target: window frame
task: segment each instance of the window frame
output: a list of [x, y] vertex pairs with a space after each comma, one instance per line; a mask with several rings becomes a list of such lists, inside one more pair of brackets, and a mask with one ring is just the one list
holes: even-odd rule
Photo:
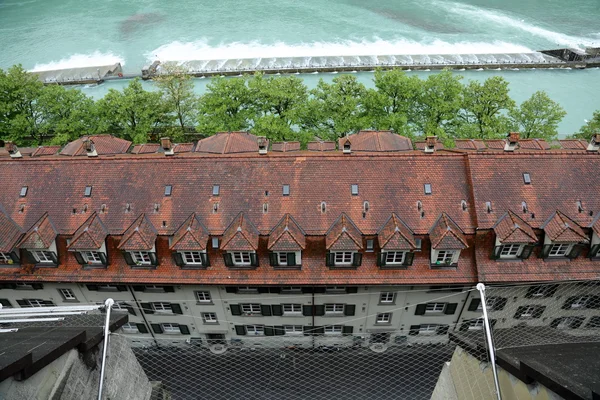
[[214, 325], [215, 324], [219, 324], [218, 319], [217, 313], [215, 312], [203, 312], [201, 313], [202, 319], [204, 324]]
[[[569, 243], [551, 243], [551, 246], [549, 251], [548, 252], [548, 258], [560, 258], [567, 257], [567, 256], [570, 252], [573, 246], [573, 244]], [[554, 249], [557, 248], [557, 250]]]
[[163, 314], [173, 314], [171, 303], [167, 302], [150, 302], [151, 306], [154, 313]]
[[329, 304], [324, 304], [324, 312], [326, 316], [343, 316], [344, 314], [345, 308], [345, 304], [339, 303], [327, 303]]
[[[444, 314], [445, 311], [448, 303], [434, 302], [430, 303], [426, 303], [425, 314], [423, 315], [437, 315]], [[429, 309], [432, 308], [431, 310]]]
[[426, 336], [438, 334], [437, 333], [439, 326], [438, 324], [423, 324], [419, 325], [419, 330], [418, 334], [421, 335], [426, 335], [428, 335]]
[[[393, 250], [391, 251], [384, 251], [385, 255], [385, 265], [388, 266], [388, 265], [393, 266], [399, 266], [404, 265], [408, 251]], [[398, 256], [400, 256], [400, 260], [398, 262]], [[390, 260], [390, 255], [392, 259], [392, 261], [390, 261]]]
[[[331, 253], [333, 253], [334, 266], [351, 266], [353, 262], [353, 257], [355, 252], [351, 251], [336, 251]], [[347, 256], [349, 256], [349, 261], [346, 261]], [[338, 261], [338, 255], [341, 259], [341, 261]]]
[[[53, 258], [47, 256], [50, 254], [54, 255], [55, 258], [56, 256], [55, 252], [48, 250], [28, 250], [36, 260], [38, 264], [55, 264], [55, 262]], [[44, 260], [39, 256], [43, 256]]]
[[[381, 305], [391, 305], [395, 304], [396, 294], [396, 292], [380, 292], [379, 303]], [[391, 296], [391, 300], [389, 300], [390, 294]]]
[[261, 304], [255, 303], [243, 303], [239, 305], [243, 316], [258, 316], [262, 315], [262, 311]]
[[485, 323], [484, 318], [475, 318], [477, 319], [473, 319], [468, 322], [468, 329], [466, 329], [472, 331], [477, 330], [483, 330]]
[[172, 335], [177, 334], [181, 334], [181, 331], [178, 323], [161, 323], [160, 325], [163, 334]]
[[378, 325], [387, 325], [391, 324], [392, 314], [391, 312], [384, 312], [382, 313], [378, 313], [376, 316], [375, 324]]
[[[182, 258], [183, 263], [187, 266], [187, 265], [194, 266], [203, 266], [202, 257], [202, 253], [205, 253], [202, 251], [189, 251], [185, 250], [187, 251], [181, 251], [179, 252]], [[191, 256], [191, 261], [187, 260], [187, 256]]]
[[101, 257], [100, 256], [100, 251], [92, 250], [81, 250], [79, 252], [82, 257], [86, 262], [87, 264], [92, 265], [102, 265], [104, 264]]
[[[515, 259], [519, 258], [522, 253], [525, 244], [517, 243], [505, 243], [507, 244], [502, 244], [499, 252], [498, 259]], [[513, 250], [516, 246], [516, 252]], [[506, 254], [503, 254], [506, 249]]]
[[[303, 305], [298, 303], [286, 303], [281, 305], [282, 306], [283, 316], [302, 316], [303, 314]], [[290, 308], [290, 310], [286, 310], [286, 308]]]
[[[152, 264], [152, 259], [150, 256], [151, 251], [144, 251], [135, 250], [131, 251], [128, 251], [134, 263], [139, 266], [151, 266]], [[145, 257], [147, 257], [147, 261], [146, 262]]]
[[327, 325], [323, 327], [324, 336], [325, 335], [336, 336], [344, 334], [343, 333], [343, 325]]
[[212, 298], [210, 291], [194, 291], [194, 294], [196, 298], [197, 303], [207, 304], [211, 304], [213, 303]]
[[304, 334], [303, 327], [302, 325], [283, 325], [283, 328], [285, 335], [295, 335], [301, 336]]
[[130, 334], [136, 334], [140, 333], [136, 323], [131, 322], [127, 322], [121, 326], [123, 333]]
[[[228, 253], [231, 254], [231, 259], [234, 266], [251, 266], [252, 264], [252, 260], [250, 254], [255, 252], [251, 251], [232, 251]], [[246, 256], [247, 257], [247, 261], [245, 261]], [[235, 259], [238, 257], [239, 261]]]
[[[75, 295], [73, 290], [69, 288], [57, 288], [58, 292], [59, 292], [63, 299], [63, 301], [73, 302], [77, 302], [78, 300], [76, 296]], [[66, 290], [67, 294], [64, 294]]]
[[246, 335], [257, 336], [264, 336], [264, 325], [244, 325], [246, 333]]
[[442, 249], [440, 250], [434, 250], [434, 254], [432, 260], [433, 264], [437, 266], [438, 265], [442, 266], [447, 265], [452, 265], [456, 263], [457, 254], [461, 251], [454, 249]]

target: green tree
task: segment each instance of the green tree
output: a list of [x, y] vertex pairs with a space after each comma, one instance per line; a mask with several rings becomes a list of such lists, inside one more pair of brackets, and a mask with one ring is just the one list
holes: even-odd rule
[[191, 76], [186, 68], [176, 63], [163, 63], [160, 68], [165, 71], [154, 79], [158, 88], [161, 90], [164, 102], [169, 112], [173, 114], [180, 128], [181, 134], [185, 133], [187, 128], [192, 127], [195, 123], [197, 115], [197, 97], [193, 91], [194, 85]]
[[334, 140], [347, 134], [355, 132], [368, 126], [368, 121], [364, 115], [363, 101], [367, 89], [351, 75], [342, 75], [333, 79], [331, 84], [325, 82], [321, 79], [316, 88], [311, 91], [312, 97], [307, 101], [302, 113], [301, 124], [304, 129], [324, 139]]
[[169, 123], [169, 116], [160, 92], [152, 92], [144, 90], [139, 79], [135, 78], [122, 92], [111, 88], [106, 95], [96, 103], [100, 117], [100, 127], [99, 131], [112, 132], [119, 136], [137, 143], [145, 143], [150, 141], [150, 134], [156, 135], [160, 126]]
[[508, 120], [505, 114], [515, 107], [515, 102], [510, 98], [509, 93], [508, 82], [502, 77], [496, 76], [487, 79], [482, 83], [476, 81], [472, 81], [464, 87], [462, 111], [461, 116], [463, 120], [463, 125], [461, 126], [462, 136], [470, 138], [490, 139], [502, 137], [508, 129]]
[[553, 101], [544, 91], [537, 91], [530, 98], [522, 103], [519, 107], [512, 110], [509, 114], [514, 129], [519, 131], [522, 138], [542, 138], [550, 140], [556, 139], [558, 132], [558, 125], [566, 114], [564, 110], [558, 103]]
[[578, 132], [571, 136], [574, 138], [578, 138], [582, 139], [589, 140], [593, 134], [600, 133], [600, 110], [594, 112], [592, 118], [586, 122], [586, 124], [580, 128], [579, 132]]
[[226, 78], [216, 77], [207, 86], [207, 92], [201, 96], [198, 102], [197, 130], [204, 134], [214, 134], [221, 131], [241, 131], [248, 130], [250, 122], [253, 118], [253, 104], [248, 86], [246, 77], [232, 78]]

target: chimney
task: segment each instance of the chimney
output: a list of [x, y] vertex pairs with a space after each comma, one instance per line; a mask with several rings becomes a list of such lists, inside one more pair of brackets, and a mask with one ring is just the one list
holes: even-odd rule
[[174, 149], [171, 141], [169, 137], [164, 137], [160, 139], [161, 143], [161, 146], [164, 151], [164, 155], [169, 156], [174, 155]]
[[351, 152], [351, 144], [350, 140], [346, 138], [346, 139], [343, 144], [343, 153], [348, 154], [352, 153]]
[[259, 154], [263, 155], [266, 154], [267, 154], [268, 148], [268, 140], [263, 136], [258, 136], [257, 138], [257, 142], [259, 150]]
[[86, 151], [88, 157], [96, 157], [98, 156], [93, 140], [89, 138], [84, 138], [83, 141], [83, 145]]
[[594, 134], [593, 134], [589, 144], [587, 148], [587, 151], [594, 152], [598, 152], [600, 148], [600, 133], [596, 133]]
[[18, 149], [18, 147], [12, 142], [7, 141], [5, 144], [5, 147], [9, 154], [11, 158], [22, 158], [22, 155]]
[[435, 150], [437, 142], [438, 137], [436, 136], [427, 136], [424, 151], [426, 153], [431, 153], [435, 152]]
[[510, 132], [507, 136], [506, 143], [505, 141], [504, 151], [514, 151], [516, 147], [518, 144], [520, 138], [520, 134], [517, 132]]

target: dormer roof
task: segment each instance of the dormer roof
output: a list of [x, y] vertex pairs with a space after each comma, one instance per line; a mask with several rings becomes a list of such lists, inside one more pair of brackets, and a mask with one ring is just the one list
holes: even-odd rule
[[326, 234], [326, 246], [327, 250], [341, 251], [344, 250], [358, 250], [362, 249], [362, 233], [345, 213], [342, 213], [329, 229]]
[[200, 221], [195, 213], [192, 213], [177, 230], [174, 234], [169, 245], [171, 250], [180, 251], [186, 250], [191, 251], [205, 250], [206, 248], [209, 236], [208, 231], [204, 225]]
[[412, 230], [394, 213], [390, 217], [378, 232], [378, 242], [381, 249], [388, 250], [415, 250], [417, 247]]
[[396, 134], [390, 131], [361, 131], [359, 132], [339, 139], [339, 148], [342, 149], [345, 143], [350, 142], [352, 151], [386, 152], [403, 151], [408, 151], [413, 150], [412, 144], [409, 138]]
[[502, 243], [533, 243], [537, 242], [537, 238], [531, 226], [512, 211], [509, 211], [502, 216], [501, 216], [496, 224], [493, 228], [497, 238]]
[[446, 213], [442, 213], [432, 227], [429, 232], [431, 243], [433, 249], [463, 249], [468, 247], [468, 244], [464, 235], [464, 234], [460, 228]]
[[44, 213], [40, 219], [27, 231], [25, 235], [16, 247], [27, 249], [48, 249], [53, 243], [57, 236], [57, 232], [52, 223], [48, 214], [49, 213]]
[[598, 214], [594, 219], [591, 225], [592, 230], [596, 233], [596, 235], [600, 236], [600, 213], [598, 213]]
[[549, 239], [554, 242], [575, 243], [584, 243], [588, 242], [588, 237], [579, 225], [560, 211], [556, 211], [545, 223], [541, 228], [542, 228]]
[[306, 245], [305, 236], [304, 232], [290, 214], [285, 214], [284, 216], [269, 234], [268, 249], [272, 251], [296, 251], [305, 249]]
[[145, 214], [141, 214], [129, 227], [125, 232], [118, 246], [118, 249], [132, 251], [136, 250], [143, 251], [151, 250], [154, 247], [157, 236], [157, 232], [156, 230], [148, 219]]
[[12, 251], [16, 246], [23, 233], [21, 228], [7, 215], [0, 206], [0, 252], [4, 252], [7, 253]]
[[84, 143], [84, 140], [91, 139], [94, 145], [95, 150], [98, 155], [126, 154], [132, 142], [106, 134], [99, 135], [83, 136], [67, 144], [59, 154], [69, 156], [80, 156], [87, 155]]
[[334, 141], [327, 141], [317, 140], [319, 141], [314, 141], [308, 142], [307, 147], [308, 151], [333, 151], [336, 149], [336, 145]]
[[259, 150], [258, 137], [247, 132], [221, 132], [197, 142], [195, 152], [204, 153], [227, 154], [234, 153], [257, 153]]
[[249, 221], [244, 213], [241, 211], [223, 233], [221, 248], [228, 251], [256, 251], [258, 248], [259, 236], [259, 232], [255, 226]]
[[75, 232], [68, 246], [68, 250], [85, 250], [89, 249], [92, 250], [100, 249], [104, 243], [108, 234], [107, 230], [95, 211]]

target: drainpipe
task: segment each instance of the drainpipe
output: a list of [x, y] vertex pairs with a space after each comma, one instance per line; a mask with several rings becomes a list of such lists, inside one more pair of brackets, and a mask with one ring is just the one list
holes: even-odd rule
[[159, 347], [159, 345], [151, 326], [147, 320], [144, 313], [140, 303], [136, 297], [134, 292], [131, 286], [128, 286], [133, 298], [142, 317], [147, 326], [156, 346]]
[[315, 346], [315, 334], [316, 336], [315, 327], [315, 314], [316, 308], [315, 301], [314, 286], [312, 291], [312, 311], [313, 309], [312, 316], [312, 322], [313, 332], [311, 336], [312, 342], [312, 347], [314, 350]]
[[485, 285], [482, 283], [478, 283], [476, 287], [479, 292], [480, 292], [483, 312], [485, 330], [488, 350], [493, 373], [495, 386], [496, 390], [497, 399], [502, 400], [497, 370], [495, 356], [495, 351], [490, 324], [488, 317], [486, 304], [485, 291]]
[[106, 317], [104, 329], [103, 353], [102, 355], [100, 377], [98, 393], [98, 400], [102, 400], [102, 395], [104, 379], [105, 367], [106, 363], [107, 351], [109, 343], [109, 339], [110, 329], [109, 331], [111, 309], [114, 304], [114, 300], [112, 298], [108, 298], [105, 302], [106, 312]]

